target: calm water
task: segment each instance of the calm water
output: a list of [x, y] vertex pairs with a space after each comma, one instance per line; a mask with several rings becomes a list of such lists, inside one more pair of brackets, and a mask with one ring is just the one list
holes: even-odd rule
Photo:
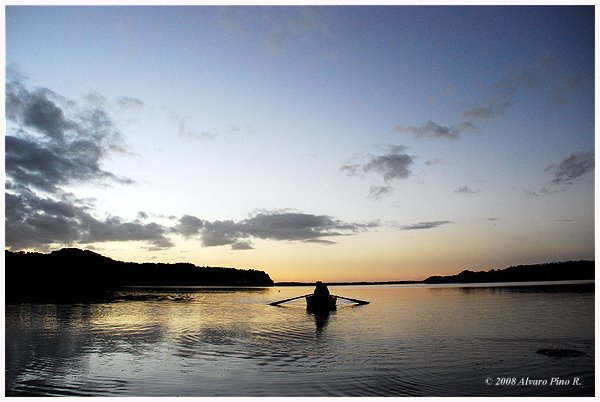
[[[193, 396], [462, 396], [571, 395], [592, 396], [594, 392], [594, 284], [572, 286], [483, 286], [479, 287], [441, 286], [392, 286], [330, 287], [332, 293], [372, 301], [369, 305], [353, 307], [338, 300], [339, 309], [323, 319], [306, 312], [303, 300], [273, 307], [266, 303], [312, 292], [312, 288], [216, 289], [191, 289], [131, 290], [117, 293], [115, 300], [81, 304], [6, 304], [5, 327], [6, 395]], [[575, 356], [553, 357], [535, 352], [544, 349], [572, 349], [585, 354]], [[548, 385], [510, 385], [512, 379], [547, 380]], [[576, 376], [580, 385], [549, 385], [554, 376], [572, 382]], [[508, 385], [494, 385], [500, 379]]]

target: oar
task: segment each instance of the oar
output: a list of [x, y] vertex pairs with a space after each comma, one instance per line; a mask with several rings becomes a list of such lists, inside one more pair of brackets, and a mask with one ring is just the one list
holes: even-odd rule
[[362, 300], [349, 298], [345, 297], [339, 296], [336, 295], [335, 297], [343, 299], [360, 304], [360, 305], [369, 304], [370, 302]]
[[269, 305], [274, 306], [276, 306], [282, 303], [298, 299], [308, 296], [312, 295], [310, 294], [306, 294], [308, 295], [304, 295], [287, 299], [282, 300], [270, 303], [269, 304]]

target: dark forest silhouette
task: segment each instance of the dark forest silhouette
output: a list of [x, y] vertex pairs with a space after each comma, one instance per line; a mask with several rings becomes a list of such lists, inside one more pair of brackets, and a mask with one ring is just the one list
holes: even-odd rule
[[446, 276], [430, 276], [422, 282], [430, 284], [453, 283], [477, 283], [510, 282], [549, 281], [572, 280], [593, 280], [595, 275], [594, 271], [595, 265], [595, 261], [568, 261], [566, 262], [558, 262], [530, 265], [525, 265], [513, 266], [504, 269], [484, 271], [475, 271], [465, 270], [456, 275]]
[[17, 252], [5, 251], [5, 286], [7, 300], [15, 299], [46, 298], [61, 298], [81, 296], [91, 296], [95, 293], [127, 286], [266, 286], [274, 284], [268, 274], [262, 271], [215, 267], [199, 267], [189, 263], [138, 263], [117, 261], [90, 251], [71, 248], [66, 248], [46, 254], [31, 252]]

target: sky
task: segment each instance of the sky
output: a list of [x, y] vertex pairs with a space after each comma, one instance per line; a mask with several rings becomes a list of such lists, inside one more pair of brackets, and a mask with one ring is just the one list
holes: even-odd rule
[[218, 266], [265, 270], [275, 281], [352, 281], [421, 280], [429, 276], [555, 261], [594, 259], [594, 6], [95, 6], [12, 6], [5, 7], [6, 88], [5, 105], [5, 248], [10, 250], [49, 251], [66, 247], [89, 249], [118, 260], [145, 262], [191, 262], [200, 266]]

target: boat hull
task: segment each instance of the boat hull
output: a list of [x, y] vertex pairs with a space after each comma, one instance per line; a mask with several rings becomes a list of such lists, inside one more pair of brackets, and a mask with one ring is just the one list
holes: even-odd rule
[[317, 311], [317, 312], [330, 311], [336, 310], [336, 304], [337, 298], [334, 296], [330, 296], [327, 298], [318, 298], [313, 295], [309, 295], [311, 296], [306, 296], [307, 310], [312, 312]]

